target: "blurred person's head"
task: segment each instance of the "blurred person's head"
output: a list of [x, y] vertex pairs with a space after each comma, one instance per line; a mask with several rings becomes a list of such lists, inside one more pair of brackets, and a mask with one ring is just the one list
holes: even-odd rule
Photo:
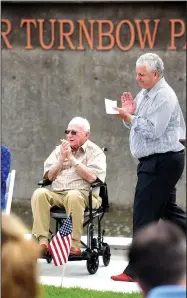
[[2, 214], [2, 222], [1, 245], [1, 251], [2, 287], [2, 298], [35, 298], [38, 293], [37, 259], [40, 254], [40, 249], [38, 244], [33, 240], [25, 239], [25, 234], [29, 233], [24, 225], [21, 220], [14, 215], [10, 215]]
[[154, 87], [157, 83], [163, 76], [164, 68], [164, 64], [162, 60], [157, 54], [153, 53], [147, 53], [142, 55], [137, 59], [136, 64], [136, 79], [138, 83], [141, 88], [150, 89]]
[[163, 221], [159, 223], [152, 223], [141, 229], [134, 235], [129, 251], [129, 260], [132, 266], [135, 277], [145, 296], [152, 288], [165, 285], [181, 285], [186, 283], [186, 240], [183, 232], [175, 225], [167, 221]]

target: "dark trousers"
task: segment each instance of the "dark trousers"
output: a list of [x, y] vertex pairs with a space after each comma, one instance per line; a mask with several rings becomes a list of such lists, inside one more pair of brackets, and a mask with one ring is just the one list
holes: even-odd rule
[[[176, 203], [176, 190], [175, 186], [182, 174], [184, 167], [184, 150], [179, 152], [169, 152], [162, 154], [156, 154], [140, 159], [140, 163], [138, 164], [137, 171], [138, 180], [136, 185], [133, 212], [133, 235], [140, 228], [154, 221], [159, 221], [159, 219], [169, 220], [176, 224], [186, 233], [186, 214]], [[123, 272], [132, 277], [134, 277], [130, 262]]]

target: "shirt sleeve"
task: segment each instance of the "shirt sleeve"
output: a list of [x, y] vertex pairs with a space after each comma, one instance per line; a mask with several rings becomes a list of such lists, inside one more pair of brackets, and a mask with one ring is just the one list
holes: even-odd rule
[[132, 125], [132, 123], [130, 124], [126, 123], [123, 119], [123, 123], [126, 128], [131, 129]]
[[106, 175], [106, 157], [104, 153], [102, 152], [99, 153], [91, 155], [87, 162], [87, 167], [91, 169], [96, 176], [103, 182], [105, 181]]
[[158, 98], [159, 94], [154, 98], [154, 103], [151, 108], [146, 118], [144, 117], [133, 115], [131, 121], [132, 127], [136, 133], [153, 139], [160, 138], [164, 133], [166, 129], [171, 118], [171, 116], [175, 107], [175, 103], [166, 99], [167, 98]]
[[53, 151], [45, 161], [44, 164], [44, 171], [43, 176], [45, 176], [45, 175], [49, 170], [51, 167], [52, 166], [57, 162], [59, 153], [59, 149], [58, 147], [54, 150]]
[[181, 107], [180, 110], [180, 120], [179, 135], [179, 139], [185, 140], [186, 138], [186, 126], [182, 112]]

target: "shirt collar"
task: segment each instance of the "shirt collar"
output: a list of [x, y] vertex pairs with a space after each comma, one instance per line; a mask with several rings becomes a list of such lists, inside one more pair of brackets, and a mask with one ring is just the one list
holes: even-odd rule
[[[154, 97], [154, 96], [161, 85], [162, 86], [165, 82], [165, 78], [163, 78], [165, 77], [161, 78], [153, 88], [148, 91], [147, 89], [147, 96], [149, 96], [149, 98]], [[144, 90], [146, 90], [145, 88]]]
[[85, 152], [88, 145], [88, 139], [82, 146], [81, 145], [79, 149], [82, 148], [84, 152]]
[[82, 149], [84, 152], [85, 152], [88, 145], [88, 140], [85, 142], [83, 142], [85, 143], [81, 145], [77, 151], [77, 152]]

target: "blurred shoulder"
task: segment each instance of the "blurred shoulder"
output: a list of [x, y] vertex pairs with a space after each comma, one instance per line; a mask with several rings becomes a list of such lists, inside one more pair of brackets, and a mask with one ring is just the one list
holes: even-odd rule
[[10, 149], [6, 146], [5, 145], [1, 145], [1, 154], [10, 154]]

